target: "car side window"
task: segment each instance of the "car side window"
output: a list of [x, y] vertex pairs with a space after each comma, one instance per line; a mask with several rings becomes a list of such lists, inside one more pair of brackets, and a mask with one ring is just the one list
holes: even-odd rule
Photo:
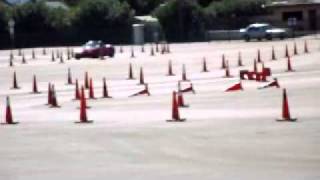
[[258, 31], [258, 28], [254, 27], [251, 27], [247, 30], [250, 32], [254, 32]]

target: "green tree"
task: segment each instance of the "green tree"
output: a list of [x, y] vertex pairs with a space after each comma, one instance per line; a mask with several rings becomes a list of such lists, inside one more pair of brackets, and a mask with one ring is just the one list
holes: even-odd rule
[[122, 38], [122, 40], [128, 40], [131, 33], [131, 26], [133, 19], [133, 15], [128, 4], [126, 3], [122, 3], [117, 0], [97, 0], [93, 1], [87, 0], [80, 3], [74, 14], [73, 19], [73, 26], [77, 32], [81, 34], [84, 38], [101, 39], [108, 41], [114, 41], [118, 38]]
[[29, 33], [33, 33], [51, 31], [50, 24], [48, 20], [49, 12], [49, 8], [42, 2], [38, 2], [34, 3], [30, 2], [31, 3], [26, 3], [22, 5], [18, 6], [15, 7], [14, 11], [13, 16], [16, 22], [16, 29], [17, 33], [24, 33], [28, 32]]
[[171, 41], [189, 41], [200, 40], [204, 37], [205, 31], [205, 15], [202, 9], [199, 5], [196, 0], [172, 0], [163, 5], [159, 7], [154, 11], [154, 15], [158, 18], [165, 32], [167, 38]]

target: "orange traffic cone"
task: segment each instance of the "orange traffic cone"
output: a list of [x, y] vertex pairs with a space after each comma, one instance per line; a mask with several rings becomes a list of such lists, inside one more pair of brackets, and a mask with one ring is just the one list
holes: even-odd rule
[[285, 50], [285, 56], [286, 58], [290, 56], [289, 55], [288, 45], [286, 43]]
[[52, 51], [51, 60], [53, 63], [55, 60], [55, 58], [54, 51]]
[[179, 91], [177, 94], [178, 98], [177, 103], [178, 101], [178, 106], [181, 107], [186, 108], [190, 106], [188, 104], [187, 106], [184, 102], [184, 100], [183, 93], [179, 93]]
[[140, 67], [140, 71], [139, 84], [141, 85], [145, 84], [144, 80], [144, 76], [143, 69], [144, 68]]
[[129, 96], [129, 97], [133, 97], [141, 95], [146, 95], [150, 96], [151, 95], [149, 91], [148, 84], [144, 84], [145, 87], [146, 88], [134, 94]]
[[184, 63], [183, 65], [182, 68], [182, 81], [189, 81], [187, 78], [186, 72], [186, 68]]
[[295, 41], [294, 44], [294, 55], [298, 55], [297, 45]]
[[159, 43], [157, 42], [155, 43], [156, 49], [157, 54], [159, 51]]
[[225, 74], [225, 78], [230, 78], [233, 76], [230, 75], [229, 62], [227, 61], [226, 65]]
[[89, 99], [96, 99], [94, 95], [94, 87], [92, 78], [90, 78], [89, 89]]
[[72, 79], [71, 71], [69, 67], [68, 69], [67, 82], [68, 86], [69, 85], [73, 84]]
[[48, 83], [48, 95], [47, 104], [45, 105], [51, 105], [52, 103], [52, 94], [51, 83]]
[[175, 76], [175, 74], [173, 72], [172, 66], [172, 62], [173, 61], [169, 60], [168, 65], [168, 72], [167, 76]]
[[305, 53], [309, 53], [308, 45], [306, 40], [305, 39], [304, 46], [304, 51]]
[[74, 100], [80, 100], [80, 92], [78, 83], [78, 79], [76, 79], [75, 84], [75, 96]]
[[19, 87], [17, 82], [16, 71], [14, 71], [13, 76], [13, 87], [10, 89], [20, 89], [20, 87]]
[[60, 63], [63, 64], [64, 62], [63, 53], [61, 51], [60, 56]]
[[36, 76], [35, 74], [33, 77], [33, 88], [32, 92], [36, 94], [39, 94], [40, 92], [38, 90]]
[[180, 118], [179, 110], [176, 96], [176, 92], [174, 91], [172, 95], [172, 119], [166, 121], [169, 122], [182, 122], [186, 120], [187, 119], [184, 119]]
[[131, 80], [135, 79], [133, 74], [133, 70], [132, 65], [130, 62], [129, 67], [128, 79]]
[[86, 104], [86, 100], [84, 91], [84, 87], [82, 85], [81, 90], [80, 106], [80, 121], [74, 123], [93, 123], [93, 121], [89, 120], [88, 121], [87, 114], [87, 110], [86, 112], [87, 107]]
[[204, 56], [202, 66], [202, 72], [209, 72], [207, 68], [206, 58]]
[[22, 64], [27, 64], [27, 63], [24, 53], [22, 55], [22, 62], [21, 60]]
[[[69, 48], [67, 48], [67, 60], [71, 60], [71, 52]], [[103, 56], [102, 57], [103, 59]]]
[[287, 89], [283, 89], [283, 97], [282, 112], [282, 119], [277, 119], [277, 121], [281, 121], [281, 122], [286, 121], [293, 122], [298, 120], [295, 118], [291, 118], [290, 113], [290, 111], [288, 101], [286, 90]]
[[3, 125], [13, 125], [18, 124], [18, 122], [14, 122], [13, 119], [11, 107], [10, 103], [10, 99], [8, 95], [6, 98], [6, 107], [5, 122], [0, 124]]
[[54, 108], [60, 108], [60, 106], [58, 104], [56, 93], [55, 88], [53, 83], [51, 86], [52, 95], [51, 106], [49, 107]]
[[86, 90], [87, 89], [89, 88], [89, 79], [88, 72], [85, 72], [85, 77], [84, 82]]
[[102, 98], [113, 98], [110, 96], [109, 95], [106, 82], [106, 78], [103, 78], [103, 94]]
[[254, 72], [257, 73], [258, 71], [257, 66], [257, 62], [255, 58], [254, 61]]
[[291, 60], [290, 56], [288, 56], [287, 61], [287, 72], [293, 72], [294, 70], [292, 68], [291, 64]]
[[134, 49], [132, 45], [131, 47], [131, 58], [135, 58], [134, 51]]
[[260, 63], [261, 63], [262, 59], [261, 61], [261, 54], [260, 49], [258, 49], [257, 54], [257, 62]]
[[154, 49], [152, 43], [151, 46], [150, 55], [153, 56], [155, 55]]
[[191, 92], [194, 94], [196, 93], [193, 87], [193, 83], [190, 83], [190, 86], [184, 89], [181, 89], [181, 84], [179, 80], [178, 85], [178, 92], [182, 93]]
[[241, 81], [240, 82], [232, 86], [225, 91], [225, 92], [229, 92], [243, 90], [242, 86]]
[[14, 66], [13, 61], [14, 60], [10, 58], [9, 61], [9, 67], [13, 67]]
[[274, 46], [272, 46], [272, 57], [271, 58], [272, 60], [276, 60], [278, 58], [276, 58]]
[[221, 69], [225, 69], [226, 68], [226, 64], [225, 60], [226, 62], [225, 55], [223, 53], [222, 58], [222, 62]]
[[243, 66], [242, 60], [242, 56], [240, 51], [238, 54], [238, 65], [239, 67]]
[[36, 59], [36, 57], [34, 49], [32, 49], [32, 59]]
[[273, 87], [280, 88], [280, 86], [278, 82], [277, 78], [274, 78], [274, 81], [262, 87], [258, 88], [259, 89], [264, 89]]

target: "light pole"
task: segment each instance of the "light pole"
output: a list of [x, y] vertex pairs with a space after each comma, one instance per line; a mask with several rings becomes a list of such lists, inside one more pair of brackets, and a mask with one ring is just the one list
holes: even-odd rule
[[12, 19], [10, 19], [8, 23], [10, 36], [11, 44], [11, 49], [15, 48], [14, 47], [14, 31], [15, 21]]

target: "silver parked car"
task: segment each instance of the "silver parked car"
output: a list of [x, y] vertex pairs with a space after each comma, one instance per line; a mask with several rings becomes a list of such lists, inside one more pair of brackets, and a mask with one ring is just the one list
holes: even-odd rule
[[252, 39], [256, 39], [260, 40], [264, 39], [271, 40], [274, 38], [278, 38], [282, 40], [283, 39], [288, 37], [288, 30], [281, 28], [275, 28], [270, 25], [271, 24], [260, 23], [256, 23], [254, 24], [250, 24], [247, 28], [243, 29], [240, 29], [241, 36], [247, 41], [249, 41]]

